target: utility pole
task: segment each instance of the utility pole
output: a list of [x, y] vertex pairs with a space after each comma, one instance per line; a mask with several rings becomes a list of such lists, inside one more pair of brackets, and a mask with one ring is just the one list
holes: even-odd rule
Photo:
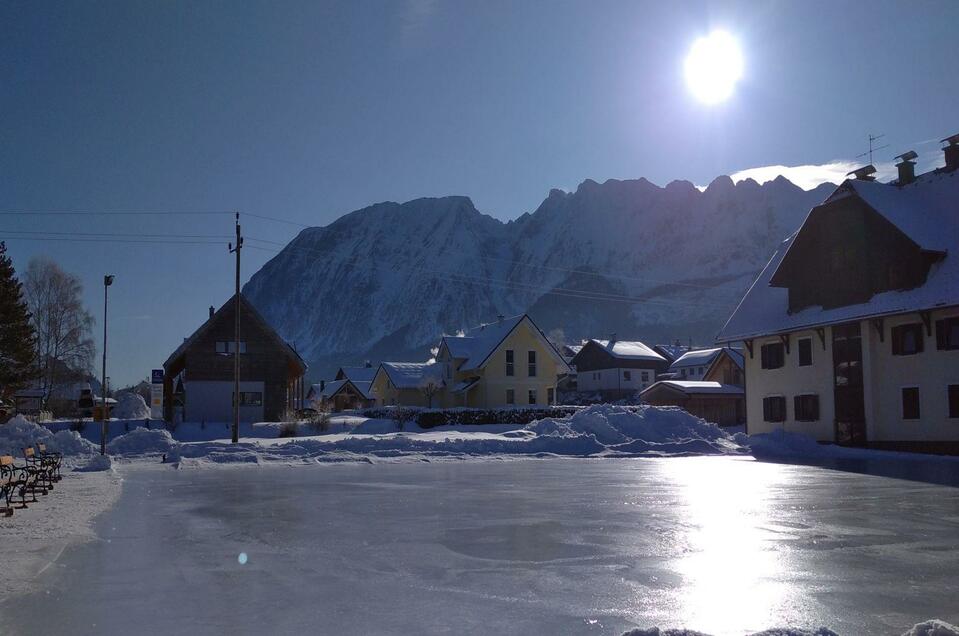
[[101, 433], [100, 454], [105, 455], [107, 432], [107, 409], [106, 402], [107, 384], [106, 369], [107, 347], [107, 313], [108, 287], [113, 283], [114, 275], [104, 275], [104, 291], [103, 340], [102, 363], [101, 388]]
[[234, 301], [235, 323], [234, 377], [233, 410], [232, 443], [238, 443], [240, 395], [240, 385], [239, 381], [240, 371], [240, 254], [243, 244], [243, 239], [241, 235], [241, 228], [239, 222], [239, 213], [236, 212], [235, 219], [236, 245], [229, 244], [229, 251], [236, 254], [235, 277], [235, 294]]

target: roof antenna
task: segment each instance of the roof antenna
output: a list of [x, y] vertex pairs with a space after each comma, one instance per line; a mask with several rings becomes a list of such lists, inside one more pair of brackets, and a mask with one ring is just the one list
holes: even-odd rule
[[874, 147], [874, 142], [884, 137], [885, 134], [874, 135], [872, 134], [868, 134], [869, 146], [869, 150], [856, 156], [857, 159], [868, 155], [869, 159], [869, 165], [873, 164], [873, 152], [889, 147], [889, 143], [881, 146]]

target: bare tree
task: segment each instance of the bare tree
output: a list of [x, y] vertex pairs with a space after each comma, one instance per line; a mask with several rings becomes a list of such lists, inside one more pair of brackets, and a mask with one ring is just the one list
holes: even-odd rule
[[88, 372], [92, 367], [95, 348], [91, 335], [94, 319], [81, 303], [82, 285], [77, 277], [63, 270], [60, 266], [50, 259], [39, 257], [31, 260], [25, 272], [24, 283], [25, 296], [32, 315], [31, 319], [36, 333], [37, 359], [40, 377], [48, 395], [52, 395], [61, 383], [68, 381], [78, 373]]
[[442, 389], [442, 382], [435, 377], [431, 376], [425, 376], [419, 386], [421, 393], [427, 398], [428, 404], [428, 408], [432, 408], [433, 397]]

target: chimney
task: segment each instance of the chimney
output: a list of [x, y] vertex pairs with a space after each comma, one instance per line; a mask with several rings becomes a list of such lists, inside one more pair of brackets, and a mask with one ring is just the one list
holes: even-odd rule
[[366, 360], [368, 361], [365, 361], [365, 368], [371, 368], [372, 366], [372, 364], [370, 360]]
[[504, 320], [504, 316], [502, 314], [498, 314], [497, 317], [497, 322], [501, 322]]
[[610, 345], [611, 345], [617, 341], [617, 334], [618, 333], [614, 332], [610, 334], [609, 339]]
[[215, 311], [214, 307], [210, 305], [209, 310], [209, 318], [213, 318]]
[[915, 151], [911, 150], [896, 157], [900, 161], [896, 165], [898, 172], [898, 185], [903, 186], [915, 181], [915, 160], [918, 156]]
[[873, 176], [876, 171], [876, 169], [872, 164], [865, 166], [849, 172], [846, 176], [854, 175], [855, 179], [865, 181], [874, 181], [875, 177]]
[[320, 390], [321, 392], [325, 390], [325, 380], [320, 379]]
[[941, 143], [945, 143], [949, 144], [944, 149], [945, 161], [946, 163], [945, 170], [948, 171], [956, 170], [959, 166], [959, 133], [941, 140]]

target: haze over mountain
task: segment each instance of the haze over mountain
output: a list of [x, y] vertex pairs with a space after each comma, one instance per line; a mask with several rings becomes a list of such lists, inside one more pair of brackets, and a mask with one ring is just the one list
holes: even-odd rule
[[380, 203], [347, 214], [326, 226], [305, 229], [246, 283], [244, 293], [283, 336], [311, 363], [311, 378], [326, 377], [336, 366], [371, 360], [425, 360], [441, 334], [450, 333], [506, 315], [528, 312], [546, 333], [559, 329], [567, 342], [616, 333], [620, 339], [639, 339], [650, 343], [692, 340], [696, 345], [709, 343], [781, 240], [798, 228], [809, 209], [824, 199], [835, 186], [826, 183], [806, 192], [782, 177], [761, 185], [750, 179], [736, 183], [723, 175], [701, 191], [688, 181], [674, 181], [662, 188], [646, 180], [584, 181], [572, 194], [554, 189], [535, 211], [505, 223], [479, 212], [468, 197], [455, 196]]

